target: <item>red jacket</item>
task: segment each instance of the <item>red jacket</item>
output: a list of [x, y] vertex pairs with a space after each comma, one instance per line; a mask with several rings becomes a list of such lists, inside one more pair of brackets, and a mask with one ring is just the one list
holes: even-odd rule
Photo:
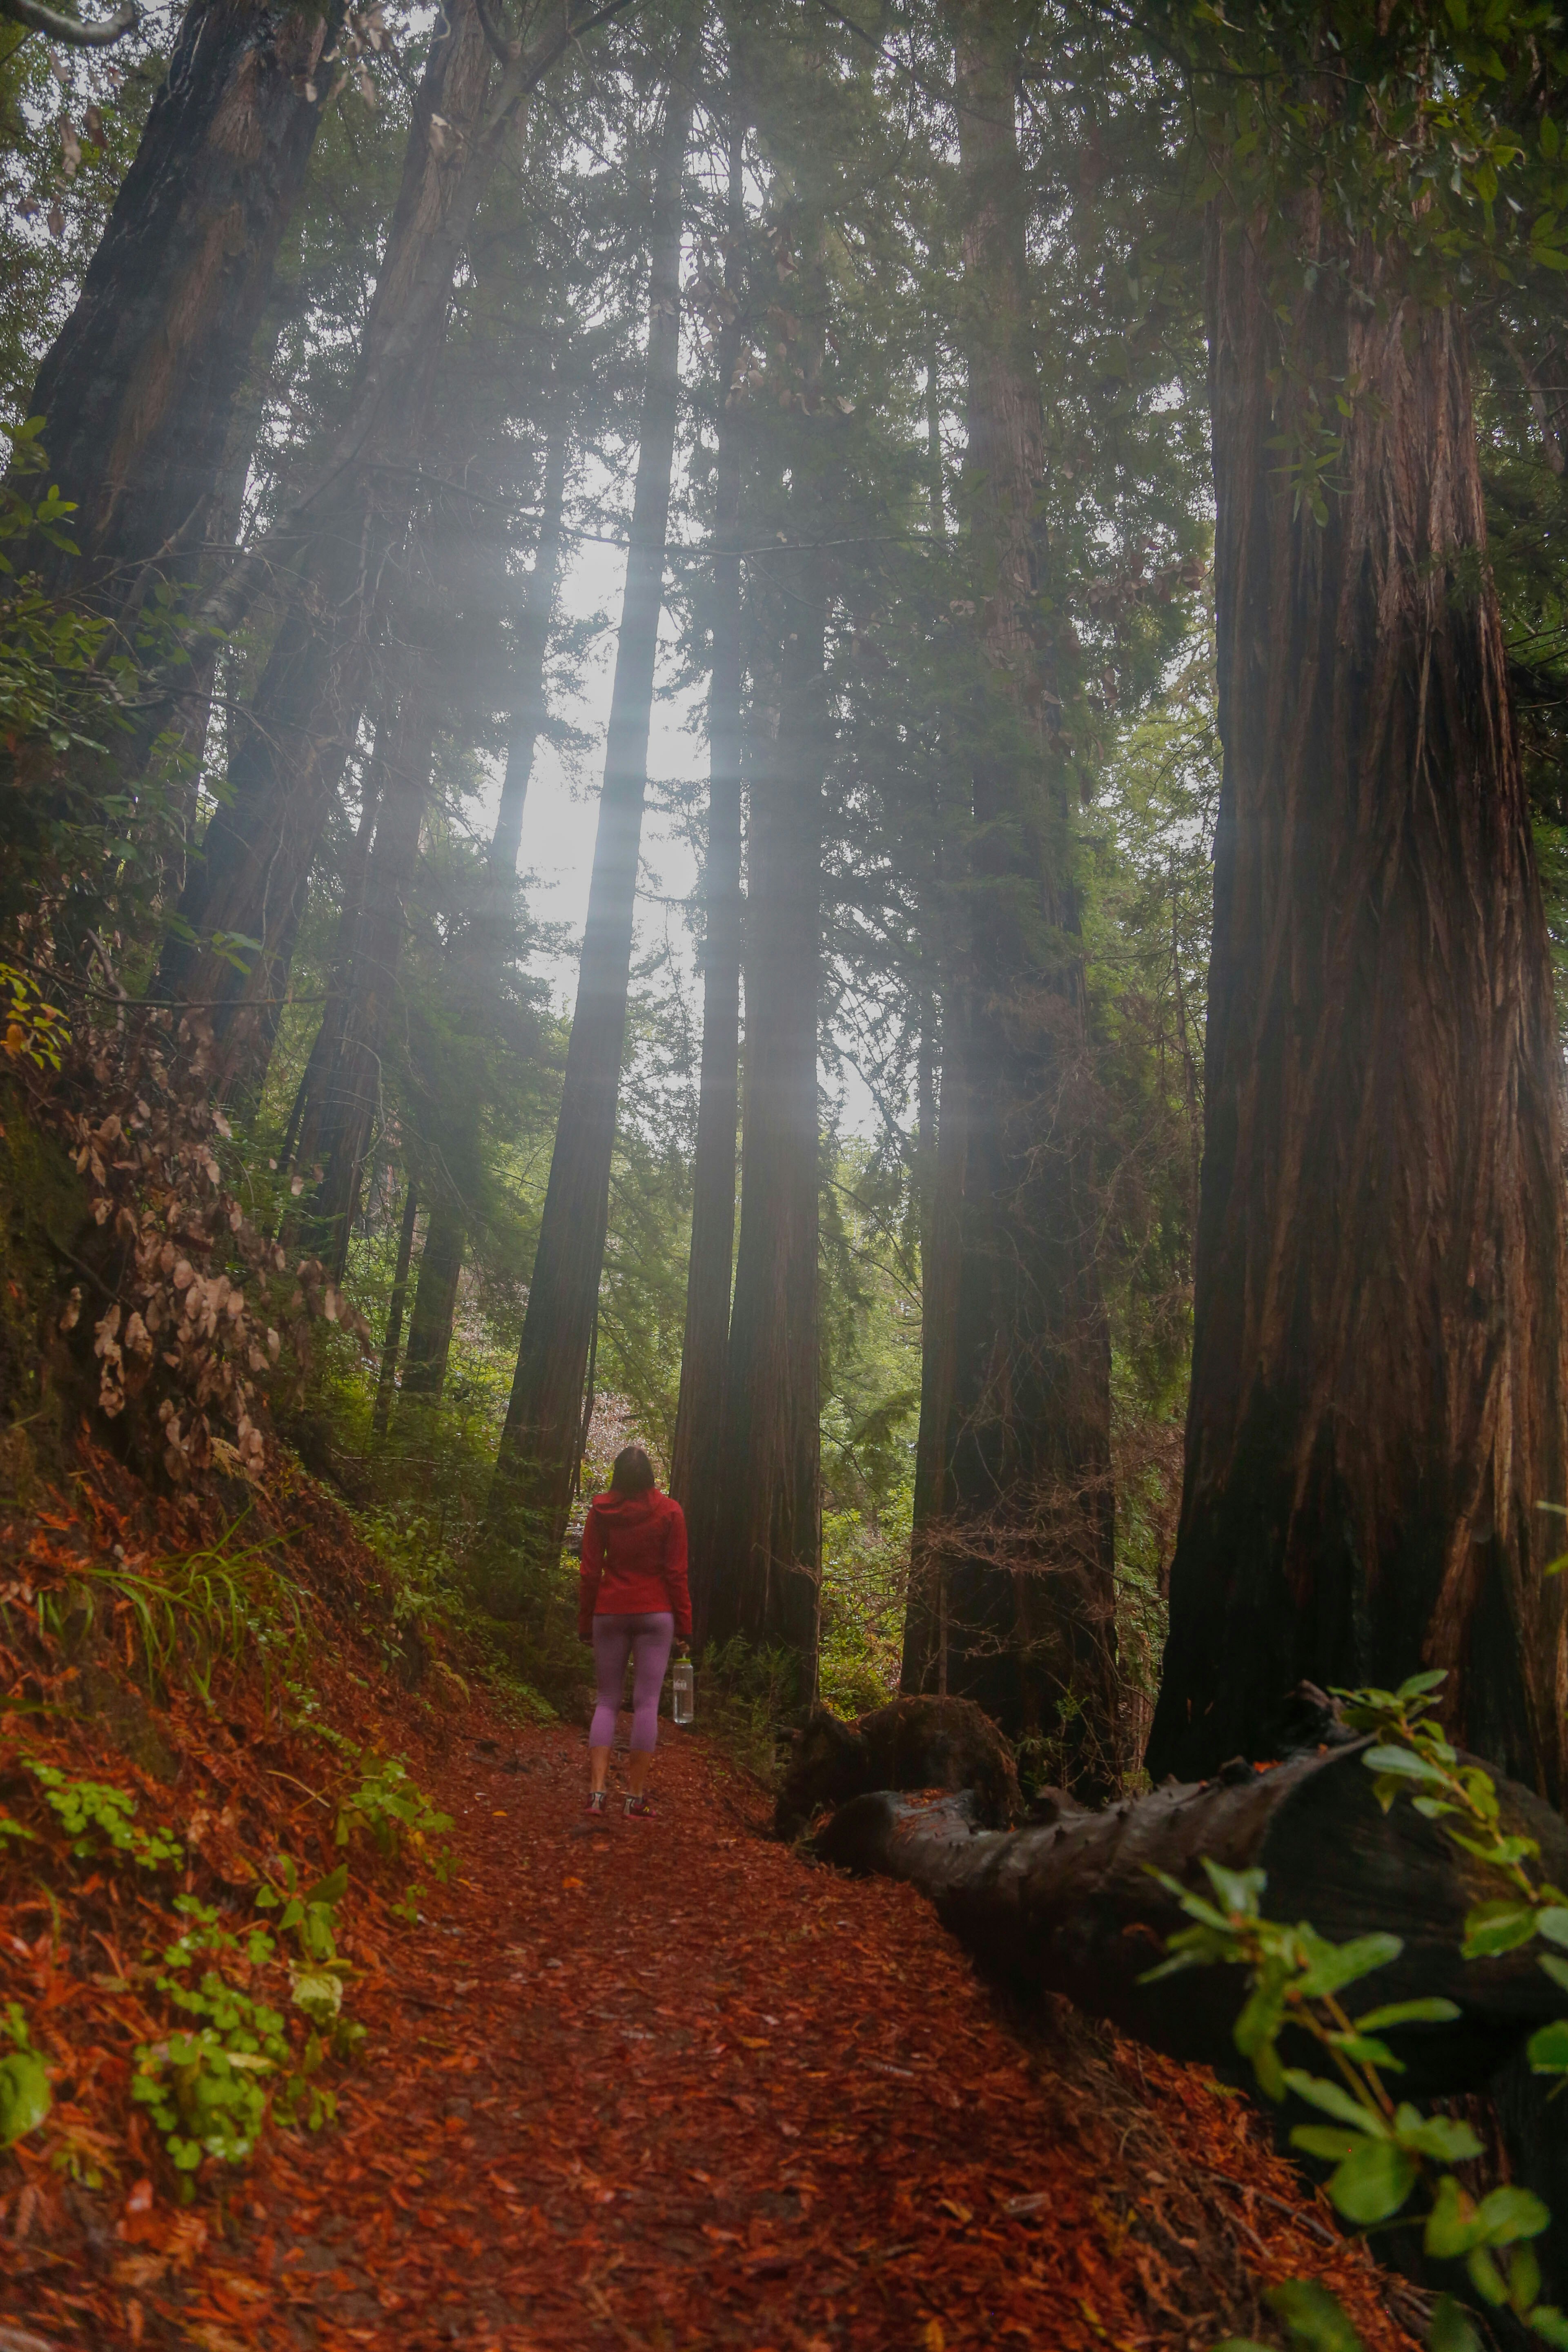
[[578, 1616], [580, 1635], [590, 1639], [595, 1614], [672, 1612], [677, 1637], [688, 1639], [692, 1626], [687, 1576], [687, 1536], [682, 1508], [674, 1499], [655, 1488], [635, 1496], [607, 1493], [594, 1497], [583, 1534]]

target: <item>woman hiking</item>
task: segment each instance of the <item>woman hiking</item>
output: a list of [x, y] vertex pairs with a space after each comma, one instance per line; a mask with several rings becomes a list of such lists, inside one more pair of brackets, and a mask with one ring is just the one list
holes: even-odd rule
[[596, 1817], [605, 1812], [608, 1767], [628, 1654], [634, 1658], [634, 1701], [626, 1814], [633, 1818], [653, 1818], [656, 1809], [646, 1790], [658, 1737], [658, 1700], [672, 1644], [678, 1637], [683, 1647], [691, 1631], [685, 1521], [679, 1504], [658, 1489], [647, 1453], [634, 1444], [616, 1456], [609, 1491], [595, 1497], [587, 1515], [581, 1549], [579, 1635], [594, 1648], [597, 1697], [589, 1735], [591, 1783], [587, 1811]]

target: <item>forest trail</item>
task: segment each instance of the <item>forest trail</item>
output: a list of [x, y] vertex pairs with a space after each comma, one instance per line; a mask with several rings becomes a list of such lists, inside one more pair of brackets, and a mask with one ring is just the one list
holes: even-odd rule
[[[350, 2347], [745, 2347], [745, 2352], [954, 2352], [972, 2346], [1208, 2347], [1231, 2329], [1270, 2328], [1258, 2292], [1273, 2279], [1309, 2272], [1336, 2287], [1379, 2352], [1410, 2343], [1389, 2312], [1398, 2294], [1269, 2153], [1244, 2101], [1061, 2013], [1030, 2047], [1010, 2030], [922, 1902], [906, 1888], [837, 1880], [763, 1836], [763, 1793], [697, 1736], [665, 1733], [655, 1822], [585, 1821], [583, 1736], [559, 1726], [521, 1732], [474, 1712], [426, 1782], [454, 1818], [458, 1875], [355, 1990], [372, 2039], [364, 2064], [342, 2081], [340, 2126], [317, 2137], [269, 2137], [235, 2201], [239, 2236], [207, 2247], [184, 2292], [157, 2273], [192, 2220], [170, 2210], [120, 2227], [150, 2254], [130, 2341], [195, 2343], [207, 2352]], [[127, 2287], [139, 2277], [133, 2252], [116, 2273]]]

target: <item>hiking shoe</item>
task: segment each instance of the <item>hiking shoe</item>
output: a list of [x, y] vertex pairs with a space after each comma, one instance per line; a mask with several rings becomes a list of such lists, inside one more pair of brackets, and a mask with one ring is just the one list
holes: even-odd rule
[[627, 1818], [649, 1819], [657, 1818], [657, 1810], [651, 1798], [646, 1795], [628, 1797], [626, 1802], [625, 1811]]
[[589, 1815], [595, 1818], [604, 1818], [606, 1807], [606, 1791], [601, 1790], [589, 1792], [585, 1810]]

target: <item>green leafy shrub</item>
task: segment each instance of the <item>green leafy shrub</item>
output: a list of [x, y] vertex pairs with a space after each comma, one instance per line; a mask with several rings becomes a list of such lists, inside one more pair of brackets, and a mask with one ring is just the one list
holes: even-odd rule
[[[1508, 2185], [1475, 2199], [1449, 2168], [1482, 2155], [1482, 2145], [1468, 2125], [1395, 2098], [1385, 2078], [1403, 2070], [1383, 2035], [1402, 2024], [1453, 2022], [1461, 2013], [1453, 2002], [1432, 1998], [1372, 2007], [1352, 2016], [1343, 1998], [1352, 1986], [1400, 1956], [1401, 1938], [1374, 1930], [1336, 1947], [1305, 1924], [1287, 1927], [1262, 1916], [1265, 1872], [1229, 1870], [1205, 1858], [1209, 1897], [1156, 1872], [1194, 1925], [1168, 1939], [1169, 1957], [1145, 1981], [1200, 1964], [1228, 1963], [1247, 1968], [1252, 1988], [1233, 2032], [1268, 2098], [1293, 2094], [1331, 2120], [1293, 2128], [1291, 2145], [1333, 2166], [1327, 2190], [1338, 2211], [1358, 2230], [1391, 2222], [1424, 2196], [1423, 2243], [1433, 2258], [1463, 2262], [1471, 2289], [1483, 2303], [1510, 2312], [1549, 2345], [1568, 2347], [1568, 2315], [1541, 2301], [1541, 2270], [1531, 2243], [1551, 2225], [1549, 2209], [1530, 2191]], [[1373, 1738], [1363, 1757], [1384, 1811], [1405, 1794], [1508, 1890], [1474, 1906], [1467, 1918], [1462, 1950], [1468, 1960], [1502, 1954], [1537, 1937], [1568, 1950], [1568, 1895], [1543, 1879], [1538, 1842], [1502, 1832], [1495, 1782], [1480, 1766], [1464, 1765], [1430, 1717], [1432, 1695], [1446, 1677], [1433, 1672], [1414, 1676], [1394, 1691], [1341, 1692], [1347, 1726]], [[1360, 2339], [1342, 2305], [1322, 2287], [1294, 2280], [1271, 2290], [1268, 2298], [1302, 2352], [1361, 2352]], [[1429, 2352], [1479, 2352], [1480, 2339], [1458, 2303], [1447, 2294], [1437, 2304], [1428, 2337]], [[1527, 2046], [1535, 2073], [1568, 2076], [1568, 2019], [1541, 2028]], [[1277, 2043], [1288, 2026], [1308, 2033], [1329, 2064], [1327, 2075], [1283, 2064]], [[1548, 1950], [1540, 1964], [1553, 1982], [1568, 1990], [1568, 1962]], [[1233, 2338], [1220, 2352], [1263, 2352], [1261, 2347]]]
[[137, 1800], [129, 1792], [89, 1780], [74, 1780], [56, 1767], [25, 1757], [24, 1767], [41, 1787], [47, 1801], [72, 1840], [71, 1853], [78, 1856], [100, 1856], [106, 1852], [129, 1854], [140, 1866], [150, 1869], [184, 1860], [184, 1846], [166, 1831], [157, 1828], [146, 1832], [134, 1825]]
[[[452, 1818], [439, 1811], [414, 1780], [400, 1759], [365, 1757], [361, 1759], [359, 1786], [341, 1803], [336, 1830], [337, 1844], [346, 1846], [357, 1830], [368, 1830], [381, 1853], [390, 1857], [406, 1849], [423, 1857], [428, 1845], [453, 1827]], [[438, 1847], [429, 1853], [430, 1865], [441, 1879], [448, 1878], [456, 1864], [448, 1850]]]

